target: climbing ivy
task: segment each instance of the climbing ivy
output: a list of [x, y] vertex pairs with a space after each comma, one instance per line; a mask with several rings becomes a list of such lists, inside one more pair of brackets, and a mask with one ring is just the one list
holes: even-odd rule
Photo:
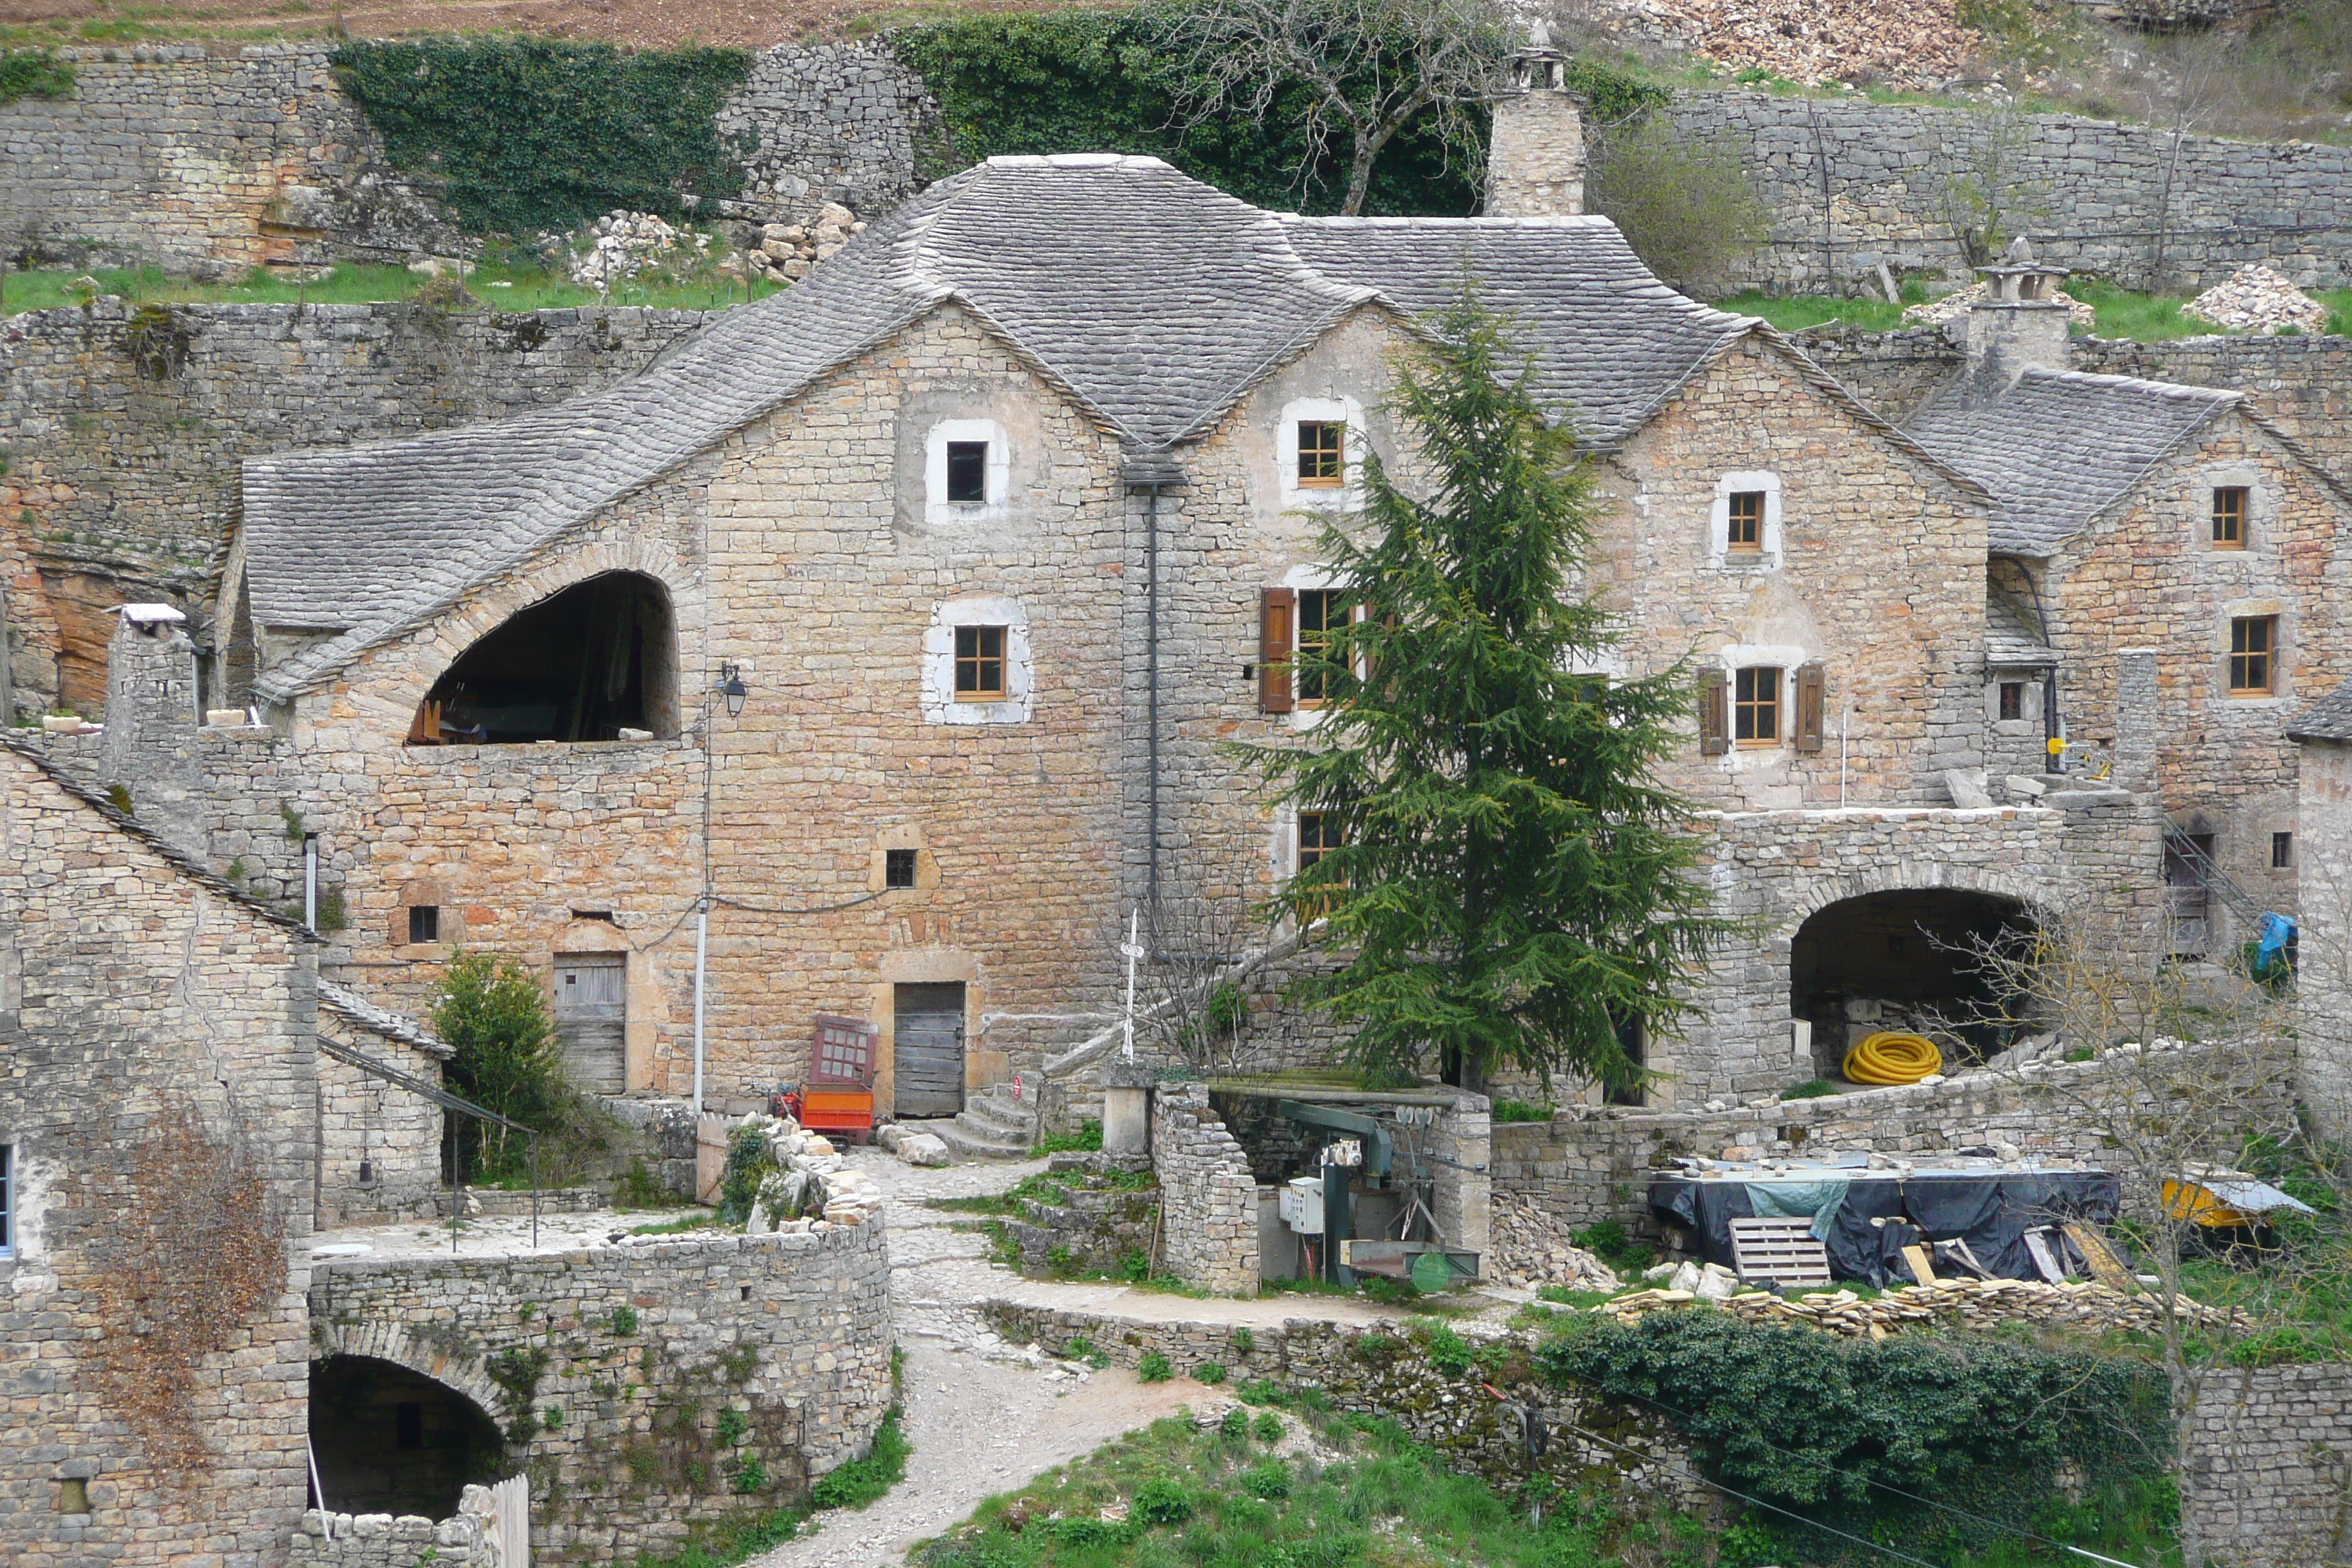
[[[2053, 1350], [1984, 1336], [1904, 1335], [1883, 1342], [1848, 1342], [1808, 1330], [1748, 1324], [1719, 1312], [1649, 1314], [1632, 1326], [1579, 1314], [1536, 1351], [1537, 1367], [1559, 1386], [1582, 1385], [1665, 1414], [1717, 1480], [1832, 1527], [1877, 1538], [1888, 1527], [1918, 1542], [1964, 1548], [1981, 1544], [1951, 1516], [1906, 1498], [1931, 1498], [1988, 1519], [2028, 1524], [2056, 1497], [2062, 1472], [2094, 1489], [2156, 1486], [2168, 1446], [2164, 1381], [2149, 1365], [2084, 1351]], [[1833, 1537], [1814, 1542], [1821, 1562], [1839, 1559]]]
[[71, 98], [75, 83], [74, 66], [58, 60], [48, 48], [0, 48], [0, 105], [27, 97], [52, 100]]
[[726, 94], [748, 76], [752, 56], [743, 49], [695, 47], [625, 52], [608, 44], [488, 37], [348, 42], [334, 54], [338, 78], [383, 137], [392, 163], [432, 186], [458, 222], [471, 231], [520, 234], [568, 229], [617, 206], [677, 216], [688, 209], [682, 196], [713, 199], [740, 192], [742, 175], [718, 130], [716, 114]]

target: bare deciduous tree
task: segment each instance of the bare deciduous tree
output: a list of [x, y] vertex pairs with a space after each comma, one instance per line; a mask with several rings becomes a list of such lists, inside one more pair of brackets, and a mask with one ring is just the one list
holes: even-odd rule
[[1307, 95], [1301, 127], [1308, 151], [1297, 175], [1302, 189], [1336, 140], [1346, 140], [1349, 176], [1341, 213], [1360, 215], [1375, 161], [1394, 136], [1427, 110], [1450, 153], [1465, 153], [1476, 144], [1475, 111], [1498, 90], [1512, 43], [1512, 24], [1494, 0], [1197, 0], [1157, 6], [1147, 20], [1180, 68], [1179, 111], [1189, 124], [1234, 112], [1263, 120], [1294, 85]]
[[[2032, 1089], [2052, 1120], [2100, 1147], [2098, 1161], [2121, 1184], [2116, 1232], [2131, 1244], [2139, 1288], [2158, 1307], [2142, 1353], [2157, 1362], [2168, 1384], [2168, 1470], [2182, 1496], [2180, 1548], [2187, 1568], [2207, 1562], [2197, 1502], [2196, 1430], [2221, 1402], [2207, 1399], [2217, 1382], [2288, 1345], [2316, 1291], [2333, 1289], [2352, 1256], [2327, 1206], [2347, 1191], [2335, 1152], [2307, 1137], [2298, 1105], [2292, 994], [2220, 965], [2136, 963], [2115, 931], [2087, 919], [2047, 925], [2030, 944], [1976, 943], [1975, 961], [2003, 1001], [1996, 1021], [2033, 1038], [1994, 1060], [1991, 1070]], [[2297, 1218], [2259, 1245], [2223, 1247], [2224, 1229], [2197, 1224], [2200, 1177], [2239, 1169], [2251, 1159], [2287, 1172], [2323, 1202], [2316, 1224]]]
[[2018, 169], [2031, 145], [2033, 125], [2021, 105], [2010, 100], [1985, 110], [1961, 146], [1945, 148], [1937, 191], [1945, 225], [1967, 266], [1974, 268], [1993, 264], [2014, 235], [2048, 215], [2047, 192], [2021, 177]]

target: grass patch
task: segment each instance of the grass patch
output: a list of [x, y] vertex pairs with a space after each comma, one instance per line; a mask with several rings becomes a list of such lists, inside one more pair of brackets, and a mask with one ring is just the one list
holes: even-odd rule
[[680, 1234], [699, 1229], [724, 1226], [724, 1223], [715, 1211], [706, 1210], [685, 1215], [674, 1220], [633, 1227], [629, 1234], [642, 1236], [655, 1236]]
[[[2065, 283], [2067, 293], [2094, 309], [2096, 320], [2091, 332], [2102, 338], [2152, 342], [2228, 333], [2222, 329], [2183, 313], [2183, 308], [2193, 296], [2183, 294], [2152, 294], [2119, 288], [2092, 279], [2074, 279]], [[1834, 322], [1874, 332], [1896, 330], [1903, 308], [1877, 300], [1812, 296], [1784, 296], [1748, 291], [1715, 301], [1718, 310], [1760, 317], [1782, 331], [1793, 332]], [[2312, 296], [2331, 310], [2328, 331], [2352, 337], [2352, 289], [2316, 292]], [[1903, 289], [1906, 305], [1926, 298], [1915, 284]]]
[[1548, 1122], [1552, 1119], [1554, 1109], [1549, 1102], [1528, 1102], [1499, 1097], [1492, 1102], [1491, 1119], [1495, 1124]]
[[1757, 316], [1786, 333], [1835, 322], [1873, 332], [1892, 331], [1899, 326], [1903, 307], [1874, 300], [1813, 296], [1780, 296], [1751, 290], [1716, 301], [1717, 309], [1742, 315]]
[[881, 1498], [904, 1477], [911, 1446], [901, 1430], [901, 1411], [895, 1405], [886, 1415], [865, 1458], [844, 1464], [818, 1479], [812, 1489], [811, 1503], [814, 1509], [865, 1509]]
[[1817, 1079], [1791, 1086], [1780, 1091], [1780, 1098], [1783, 1102], [1833, 1096], [1839, 1092], [1835, 1086], [1824, 1079]]
[[[87, 275], [97, 280], [100, 295], [114, 295], [134, 302], [168, 304], [229, 302], [349, 304], [407, 301], [430, 280], [397, 265], [337, 264], [329, 277], [305, 285], [259, 268], [233, 280], [205, 281], [166, 276], [159, 268], [9, 270], [5, 280], [5, 311], [80, 306], [84, 294], [76, 280]], [[600, 296], [561, 275], [532, 267], [484, 265], [464, 281], [486, 310], [510, 312], [596, 305]], [[720, 310], [777, 293], [773, 285], [730, 283], [712, 279], [681, 283], [627, 284], [612, 289], [608, 304], [668, 309]]]
[[1041, 1140], [1039, 1147], [1043, 1153], [1098, 1152], [1102, 1146], [1102, 1126], [1098, 1121], [1087, 1121], [1074, 1133], [1045, 1133]]

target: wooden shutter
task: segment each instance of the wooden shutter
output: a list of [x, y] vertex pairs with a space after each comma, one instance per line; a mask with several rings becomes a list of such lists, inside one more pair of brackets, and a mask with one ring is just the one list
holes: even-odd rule
[[1824, 671], [1819, 663], [1801, 666], [1795, 673], [1794, 690], [1795, 711], [1794, 749], [1801, 753], [1819, 753], [1823, 747]]
[[1707, 756], [1726, 754], [1729, 749], [1727, 707], [1727, 676], [1720, 668], [1701, 671], [1698, 702], [1701, 752]]
[[1292, 662], [1296, 637], [1297, 593], [1290, 588], [1271, 588], [1261, 591], [1261, 637], [1258, 668], [1260, 710], [1268, 713], [1287, 713], [1294, 708]]

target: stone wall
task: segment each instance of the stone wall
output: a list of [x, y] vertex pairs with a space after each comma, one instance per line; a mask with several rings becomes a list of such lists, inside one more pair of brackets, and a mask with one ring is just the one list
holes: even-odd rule
[[[2111, 1069], [2096, 1060], [2041, 1066], [2022, 1075], [1978, 1071], [1937, 1084], [1868, 1089], [1783, 1102], [1771, 1096], [1724, 1110], [1657, 1111], [1617, 1108], [1562, 1110], [1549, 1121], [1497, 1124], [1493, 1130], [1495, 1190], [1533, 1200], [1565, 1225], [1580, 1227], [1611, 1218], [1654, 1237], [1660, 1230], [1647, 1205], [1647, 1183], [1677, 1157], [1738, 1158], [1861, 1152], [1915, 1160], [2005, 1142], [2030, 1158], [2099, 1165], [2108, 1146], [2105, 1131], [2084, 1111]], [[2267, 1068], [2255, 1076], [2285, 1092], [2285, 1073]], [[2279, 1107], [2266, 1118], [2281, 1123], [2291, 1119], [2291, 1108]], [[2227, 1053], [2216, 1052], [2221, 1068], [2227, 1070]]]
[[[226, 634], [208, 622], [244, 458], [293, 448], [377, 439], [499, 416], [607, 385], [644, 369], [657, 353], [704, 325], [704, 312], [631, 309], [456, 313], [414, 305], [194, 305], [141, 311], [110, 296], [90, 307], [26, 312], [0, 321], [0, 447], [9, 457], [0, 479], [0, 567], [5, 567], [12, 679], [20, 712], [59, 700], [94, 716], [101, 705], [112, 607], [128, 600], [170, 601], [190, 613], [196, 641], [209, 649]], [[142, 365], [135, 350], [165, 335], [173, 352]], [[236, 692], [207, 691], [214, 705], [242, 700]], [[239, 689], [251, 670], [229, 672]]]
[[865, 216], [880, 216], [916, 192], [923, 183], [916, 171], [944, 154], [937, 109], [920, 78], [898, 62], [883, 42], [870, 41], [773, 47], [758, 55], [748, 80], [724, 100], [717, 119], [723, 143], [753, 142], [757, 148], [743, 157], [745, 185], [740, 199], [722, 204], [722, 213], [765, 221], [786, 221], [810, 216], [824, 201], [836, 201]]
[[2352, 1562], [2352, 1364], [2339, 1362], [2251, 1369], [2219, 1367], [2200, 1394], [2188, 1447], [2190, 1481], [2183, 1509], [2201, 1529], [2210, 1559], [2236, 1568], [2314, 1568]]
[[[2264, 262], [2306, 288], [2345, 288], [2352, 272], [2352, 149], [2300, 142], [2263, 143], [2173, 134], [2160, 128], [2053, 115], [2019, 116], [2002, 176], [2022, 195], [2008, 204], [2044, 259], [2137, 288], [2203, 289], [2248, 262]], [[1801, 291], [1874, 292], [1880, 259], [1900, 273], [1965, 269], [1942, 207], [1950, 183], [1976, 172], [2001, 123], [1988, 111], [1707, 89], [1678, 94], [1671, 112], [1684, 128], [1737, 143], [1770, 215], [1770, 234], [1738, 282]]]
[[[567, 1254], [342, 1260], [315, 1269], [309, 1300], [317, 1354], [374, 1356], [434, 1378], [469, 1398], [509, 1433], [507, 1458], [531, 1475], [534, 1561], [606, 1563], [678, 1550], [692, 1527], [803, 1499], [814, 1478], [863, 1453], [892, 1399], [887, 1250], [879, 1222], [813, 1233], [652, 1242]], [[731, 1446], [721, 1436], [720, 1414], [738, 1412], [744, 1435]], [[543, 1370], [520, 1382], [512, 1371], [543, 1353]], [[766, 1482], [737, 1491], [753, 1460]]]
[[315, 1509], [307, 1510], [293, 1535], [287, 1561], [289, 1568], [419, 1568], [419, 1564], [449, 1564], [456, 1568], [517, 1568], [499, 1549], [499, 1535], [488, 1506], [488, 1489], [468, 1486], [458, 1512], [439, 1522], [421, 1516], [328, 1514]]
[[[433, 1214], [442, 1188], [443, 1110], [437, 1104], [321, 1051], [319, 1057], [318, 1205], [321, 1226]], [[440, 1058], [419, 1047], [361, 1027], [331, 1007], [320, 1007], [319, 1032], [412, 1078], [436, 1084], [441, 1080]], [[604, 1194], [589, 1194], [600, 1207]]]
[[2352, 1137], [2352, 746], [2330, 741], [2306, 741], [2299, 746], [2297, 816], [2301, 847], [2296, 1020], [2302, 1093], [2326, 1137]]
[[[0, 1258], [0, 1401], [10, 1439], [0, 1455], [0, 1558], [20, 1568], [179, 1561], [199, 1554], [225, 1568], [272, 1568], [304, 1503], [306, 1415], [304, 1325], [317, 1097], [313, 950], [303, 934], [70, 791], [10, 742], [0, 756], [0, 1142], [12, 1147], [13, 1254]], [[285, 1247], [261, 1305], [242, 1322], [216, 1321], [219, 1307], [188, 1289], [192, 1275], [219, 1266], [258, 1211], [283, 1218]], [[163, 1173], [139, 1164], [142, 1153], [184, 1115], [215, 1152], [250, 1152], [258, 1192], [196, 1184], [221, 1196], [207, 1208], [186, 1164]], [[162, 1321], [193, 1332], [184, 1400], [172, 1399], [134, 1370], [126, 1387], [102, 1375], [105, 1352]], [[166, 1480], [152, 1457], [174, 1406], [213, 1459]], [[177, 1202], [198, 1241], [149, 1251], [142, 1224]], [[87, 1511], [64, 1511], [68, 1481], [86, 1488]], [[148, 1299], [133, 1300], [121, 1287], [135, 1279]]]
[[1097, 1153], [1057, 1152], [1049, 1162], [1048, 1172], [1062, 1195], [1055, 1201], [1025, 1196], [1020, 1200], [1020, 1216], [1005, 1221], [1005, 1231], [1018, 1252], [1020, 1270], [1031, 1276], [1123, 1271], [1131, 1258], [1148, 1255], [1159, 1232], [1160, 1197], [1155, 1187], [1121, 1179], [1139, 1161]]
[[1166, 1085], [1154, 1092], [1151, 1117], [1151, 1160], [1161, 1191], [1161, 1254], [1166, 1270], [1183, 1281], [1223, 1295], [1255, 1295], [1259, 1284], [1256, 1189], [1246, 1153], [1211, 1110], [1204, 1086]]
[[[1323, 1390], [1334, 1407], [1396, 1420], [1453, 1468], [1508, 1490], [1541, 1473], [1573, 1495], [1581, 1489], [1716, 1516], [1717, 1497], [1698, 1481], [1690, 1452], [1662, 1415], [1557, 1388], [1535, 1375], [1526, 1353], [1532, 1342], [1523, 1337], [1505, 1339], [1506, 1360], [1453, 1377], [1438, 1370], [1402, 1322], [1364, 1326], [1292, 1317], [1276, 1328], [1252, 1327], [1246, 1351], [1230, 1322], [1147, 1320], [995, 1300], [982, 1308], [992, 1325], [1014, 1343], [1034, 1342], [1060, 1354], [1078, 1337], [1114, 1363], [1132, 1367], [1147, 1353], [1161, 1354], [1180, 1375], [1213, 1362], [1232, 1382], [1260, 1381]], [[1540, 1459], [1530, 1460], [1518, 1409], [1534, 1409], [1548, 1429], [1549, 1444]]]

